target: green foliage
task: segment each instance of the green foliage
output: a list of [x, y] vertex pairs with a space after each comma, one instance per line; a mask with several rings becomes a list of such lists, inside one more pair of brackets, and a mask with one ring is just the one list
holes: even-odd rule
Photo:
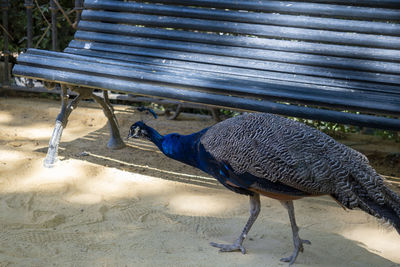
[[306, 119], [298, 118], [290, 118], [303, 123], [318, 129], [323, 132], [335, 138], [344, 138], [347, 133], [360, 133], [373, 135], [382, 137], [383, 139], [392, 140], [396, 142], [400, 142], [400, 132], [384, 130], [377, 129], [373, 129], [341, 124], [337, 123], [322, 121]]
[[241, 112], [227, 109], [219, 109], [219, 113], [224, 116], [229, 117], [235, 117], [241, 114]]
[[374, 133], [374, 135], [382, 137], [383, 139], [394, 140], [395, 142], [400, 143], [400, 131], [396, 131], [380, 130], [375, 130]]
[[[9, 33], [13, 39], [9, 39], [9, 51], [12, 53], [18, 53], [27, 48], [27, 22], [26, 9], [24, 5], [24, 0], [19, 0], [17, 1], [10, 1], [8, 13], [9, 19]], [[52, 46], [51, 26], [48, 25], [51, 23], [51, 11], [49, 5], [50, 0], [34, 0], [34, 8], [32, 9], [33, 27], [33, 47], [50, 50]], [[60, 11], [57, 11], [57, 28], [58, 32], [57, 37], [59, 49], [63, 49], [73, 37], [75, 31], [68, 23]], [[71, 21], [74, 21], [76, 15], [72, 12], [74, 5], [74, 0], [58, 0], [58, 1], [68, 15]], [[0, 37], [0, 42], [3, 43], [3, 36]]]
[[348, 133], [361, 131], [359, 127], [352, 126], [329, 122], [316, 120], [307, 119], [299, 118], [292, 118], [292, 119], [313, 127], [318, 129], [323, 132], [335, 138], [343, 138]]

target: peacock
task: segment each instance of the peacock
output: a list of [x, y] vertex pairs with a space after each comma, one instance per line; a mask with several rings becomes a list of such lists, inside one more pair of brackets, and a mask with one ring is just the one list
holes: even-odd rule
[[250, 196], [250, 216], [242, 232], [233, 244], [225, 244], [209, 243], [213, 246], [219, 248], [221, 252], [236, 251], [246, 252], [243, 242], [260, 212], [260, 195], [279, 200], [287, 210], [292, 229], [294, 249], [290, 256], [280, 260], [291, 265], [295, 262], [299, 252], [303, 252], [303, 244], [312, 244], [307, 240], [301, 239], [295, 217], [293, 201], [305, 197], [328, 195], [337, 201], [342, 207], [350, 209], [358, 208], [393, 225], [400, 235], [400, 197], [385, 184], [383, 178], [370, 166], [367, 158], [362, 154], [336, 141], [329, 136], [314, 128], [278, 115], [263, 113], [249, 113], [228, 119], [193, 134], [183, 135], [175, 133], [162, 135], [142, 121], [138, 121], [131, 126], [128, 137], [141, 137], [150, 140], [168, 157], [200, 169], [214, 177], [225, 187], [237, 193]]

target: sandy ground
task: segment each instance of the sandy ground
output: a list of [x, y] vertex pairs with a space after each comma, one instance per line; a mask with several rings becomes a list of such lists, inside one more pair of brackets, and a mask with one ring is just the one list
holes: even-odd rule
[[[248, 197], [235, 194], [225, 189], [214, 180], [201, 172], [166, 158], [149, 142], [138, 140], [129, 141], [127, 147], [118, 151], [110, 151], [105, 147], [108, 137], [107, 122], [100, 109], [92, 103], [82, 105], [72, 113], [69, 124], [63, 135], [60, 152], [61, 160], [55, 168], [45, 170], [42, 166], [48, 142], [59, 107], [59, 102], [47, 100], [1, 97], [0, 105], [0, 266], [288, 266], [278, 260], [292, 252], [291, 230], [286, 210], [275, 200], [262, 198], [262, 211], [245, 243], [248, 253], [222, 253], [208, 244], [212, 241], [225, 243], [234, 241], [248, 218]], [[313, 241], [298, 258], [296, 266], [400, 266], [400, 238], [394, 230], [381, 225], [373, 218], [360, 211], [345, 211], [327, 197], [297, 200], [295, 206], [301, 237]], [[363, 148], [366, 154], [372, 157], [378, 170], [392, 176], [394, 181], [400, 177], [400, 160], [395, 153], [400, 151], [399, 144], [362, 137], [355, 140], [344, 140], [357, 149]], [[214, 121], [188, 118], [170, 122], [161, 116], [159, 120], [148, 122], [163, 133], [172, 132], [190, 133], [210, 125]], [[116, 107], [122, 135], [126, 137], [128, 127], [142, 116], [127, 107]]]

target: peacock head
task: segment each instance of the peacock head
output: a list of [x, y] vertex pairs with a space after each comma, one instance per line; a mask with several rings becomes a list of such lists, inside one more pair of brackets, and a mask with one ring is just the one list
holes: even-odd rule
[[128, 139], [131, 138], [143, 138], [150, 139], [150, 133], [149, 129], [150, 127], [146, 125], [143, 121], [139, 121], [135, 123], [130, 127], [129, 135], [128, 133]]

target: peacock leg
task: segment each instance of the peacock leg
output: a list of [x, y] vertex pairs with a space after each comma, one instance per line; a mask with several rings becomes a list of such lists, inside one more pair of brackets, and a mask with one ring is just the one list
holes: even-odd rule
[[240, 250], [245, 255], [246, 251], [242, 244], [246, 236], [253, 224], [256, 220], [260, 211], [260, 195], [254, 192], [254, 196], [250, 196], [250, 216], [242, 232], [236, 241], [232, 244], [218, 244], [213, 242], [209, 243], [214, 247], [220, 248], [220, 251], [223, 252], [239, 251]]
[[303, 244], [309, 244], [310, 246], [311, 242], [308, 240], [304, 240], [300, 239], [298, 232], [299, 232], [299, 229], [296, 223], [294, 211], [293, 201], [281, 201], [282, 205], [286, 207], [288, 211], [290, 221], [293, 235], [294, 249], [293, 253], [291, 256], [280, 259], [281, 261], [285, 262], [289, 262], [289, 266], [291, 266], [295, 261], [297, 257], [299, 252], [303, 252], [304, 248], [303, 249]]

